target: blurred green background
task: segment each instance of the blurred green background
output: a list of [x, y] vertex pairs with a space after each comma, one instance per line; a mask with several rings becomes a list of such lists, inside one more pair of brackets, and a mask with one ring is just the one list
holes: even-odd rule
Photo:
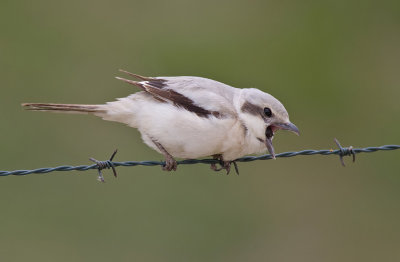
[[[20, 102], [103, 103], [136, 91], [133, 87], [114, 79], [120, 68], [143, 75], [192, 75], [212, 78], [237, 87], [256, 87], [272, 94], [283, 102], [302, 135], [279, 132], [274, 141], [277, 152], [307, 149], [334, 149], [333, 137], [337, 137], [343, 145], [359, 147], [399, 143], [400, 120], [400, 1], [154, 1], [0, 1], [0, 68], [1, 170], [27, 169], [68, 164], [89, 164], [88, 157], [106, 160], [116, 147], [120, 150], [115, 160], [161, 160], [162, 156], [143, 145], [137, 131], [119, 124], [84, 115], [68, 115], [22, 111]], [[357, 155], [357, 163], [341, 167], [337, 156], [308, 156], [240, 164], [241, 176], [214, 173], [207, 165], [181, 166], [176, 173], [165, 173], [158, 167], [120, 167], [118, 179], [113, 179], [110, 171], [106, 171], [106, 184], [96, 182], [96, 171], [59, 173], [0, 178], [0, 261], [339, 261], [400, 261], [400, 178], [399, 151]]]

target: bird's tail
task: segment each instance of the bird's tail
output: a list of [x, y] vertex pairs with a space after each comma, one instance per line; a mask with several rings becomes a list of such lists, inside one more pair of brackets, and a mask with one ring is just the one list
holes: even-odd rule
[[97, 115], [101, 115], [105, 113], [106, 113], [106, 111], [104, 107], [104, 105], [93, 105], [71, 104], [65, 104], [43, 103], [24, 103], [23, 102], [22, 107], [27, 110], [40, 111], [49, 111], [53, 112], [70, 113], [86, 114], [91, 113]]

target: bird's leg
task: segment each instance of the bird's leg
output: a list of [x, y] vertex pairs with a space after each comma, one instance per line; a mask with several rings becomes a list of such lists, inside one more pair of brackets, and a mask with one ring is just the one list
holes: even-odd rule
[[226, 170], [228, 176], [229, 172], [230, 174], [231, 164], [234, 164], [235, 170], [238, 175], [239, 175], [239, 172], [237, 164], [235, 161], [225, 161], [223, 160], [223, 156], [220, 154], [215, 154], [217, 155], [213, 155], [213, 159], [221, 161], [220, 162], [221, 167], [219, 168], [217, 168], [217, 164], [216, 163], [212, 163], [210, 167], [212, 170], [216, 171], [220, 171], [224, 169]]
[[152, 140], [153, 142], [162, 153], [164, 155], [165, 159], [165, 165], [161, 168], [165, 171], [172, 171], [172, 170], [176, 171], [177, 167], [177, 163], [173, 156], [169, 154], [163, 146], [159, 143], [153, 140]]

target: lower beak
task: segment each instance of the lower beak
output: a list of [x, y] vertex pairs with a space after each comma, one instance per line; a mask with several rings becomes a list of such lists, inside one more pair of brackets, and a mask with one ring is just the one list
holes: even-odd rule
[[300, 132], [296, 125], [292, 124], [294, 123], [289, 122], [289, 123], [280, 124], [274, 123], [273, 125], [279, 128], [279, 129], [286, 130], [293, 132], [298, 135], [300, 135]]
[[272, 138], [274, 137], [267, 137], [265, 141], [266, 146], [269, 152], [273, 159], [275, 159], [275, 155], [274, 148], [272, 142]]

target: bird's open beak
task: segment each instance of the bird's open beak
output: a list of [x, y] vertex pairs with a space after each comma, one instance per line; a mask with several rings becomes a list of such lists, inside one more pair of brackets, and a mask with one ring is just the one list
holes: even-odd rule
[[293, 132], [298, 135], [300, 135], [299, 129], [292, 123], [290, 122], [288, 123], [281, 124], [279, 123], [275, 123], [270, 126], [267, 127], [265, 135], [266, 135], [266, 137], [265, 144], [269, 152], [273, 159], [275, 159], [275, 155], [274, 148], [272, 142], [272, 141], [274, 134], [275, 131], [280, 129], [283, 130], [287, 130]]
[[288, 122], [290, 123], [279, 124], [281, 123], [274, 123], [273, 125], [277, 127], [277, 128], [282, 130], [286, 130], [296, 133], [294, 134], [300, 135], [300, 132], [296, 125], [292, 124], [294, 123]]

